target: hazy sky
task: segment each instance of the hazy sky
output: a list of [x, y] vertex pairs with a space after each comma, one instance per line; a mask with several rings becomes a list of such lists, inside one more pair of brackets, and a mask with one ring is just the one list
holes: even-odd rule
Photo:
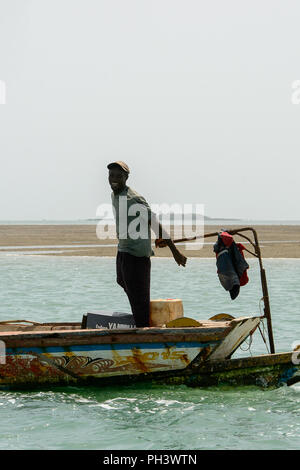
[[113, 160], [123, 159], [131, 169], [129, 185], [146, 197], [149, 203], [203, 203], [208, 216], [272, 219], [299, 219], [300, 185], [300, 105], [292, 104], [292, 83], [300, 78], [300, 2], [284, 0], [62, 0], [0, 0], [0, 79], [6, 82], [6, 104], [0, 106], [0, 219], [72, 219], [94, 217], [98, 204], [110, 202], [106, 165]]

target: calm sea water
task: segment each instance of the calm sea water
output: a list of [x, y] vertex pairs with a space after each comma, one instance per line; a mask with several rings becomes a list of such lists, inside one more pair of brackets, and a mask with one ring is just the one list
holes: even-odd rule
[[[201, 389], [191, 389], [185, 386], [159, 386], [140, 384], [117, 387], [68, 387], [24, 392], [0, 391], [0, 416], [1, 420], [0, 449], [193, 449], [298, 449], [300, 444], [300, 384], [266, 391], [255, 387], [224, 387]], [[32, 255], [2, 254], [0, 258], [0, 320], [13, 319], [25, 319], [39, 321], [81, 321], [82, 315], [92, 309], [130, 311], [127, 298], [115, 282], [115, 260], [111, 258], [36, 256]], [[206, 319], [217, 313], [226, 312], [236, 316], [259, 314], [261, 293], [258, 268], [255, 260], [250, 260], [250, 283], [241, 289], [239, 296], [234, 302], [219, 284], [214, 259], [190, 259], [186, 268], [179, 268], [172, 259], [152, 259], [152, 298], [182, 298], [186, 316], [197, 319]], [[299, 299], [300, 259], [268, 259], [264, 261], [268, 277], [275, 341], [277, 352], [290, 350], [293, 341], [300, 339]], [[265, 345], [258, 333], [249, 351], [239, 350], [234, 356], [267, 352]]]

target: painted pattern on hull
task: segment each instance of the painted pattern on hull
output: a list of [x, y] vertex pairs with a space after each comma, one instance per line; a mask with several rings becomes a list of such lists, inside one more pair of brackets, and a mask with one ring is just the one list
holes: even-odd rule
[[57, 375], [61, 378], [66, 374], [76, 379], [91, 376], [98, 378], [119, 375], [125, 375], [140, 374], [159, 371], [184, 369], [203, 351], [213, 350], [219, 342], [211, 343], [154, 344], [102, 345], [76, 346], [67, 348], [17, 348], [13, 350], [8, 349], [6, 365], [1, 367], [0, 374], [0, 384], [15, 378], [23, 382], [34, 378], [38, 382], [47, 379], [51, 381]]

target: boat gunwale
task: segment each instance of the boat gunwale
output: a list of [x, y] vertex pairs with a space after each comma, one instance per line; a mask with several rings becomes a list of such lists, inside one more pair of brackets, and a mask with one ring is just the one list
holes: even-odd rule
[[107, 335], [95, 334], [98, 332], [92, 331], [88, 334], [82, 335], [67, 334], [59, 335], [57, 333], [37, 335], [22, 335], [0, 336], [0, 339], [4, 340], [7, 348], [30, 347], [70, 346], [73, 345], [114, 344], [162, 343], [191, 342], [201, 342], [216, 341], [225, 338], [232, 328], [228, 328], [212, 329], [208, 331], [193, 332], [193, 331], [170, 332], [165, 334], [142, 334], [112, 335]]
[[175, 342], [205, 342], [222, 340], [237, 326], [243, 321], [250, 318], [262, 318], [260, 317], [240, 317], [230, 321], [220, 322], [205, 322], [211, 326], [193, 327], [169, 328], [159, 328], [155, 327], [143, 328], [117, 329], [87, 329], [70, 330], [24, 331], [0, 332], [0, 340], [4, 341], [7, 348], [30, 347], [67, 346], [78, 344], [86, 345], [101, 344], [155, 343], [162, 342], [166, 343]]
[[[24, 330], [7, 330], [1, 331], [1, 323], [0, 326], [0, 338], [15, 336], [25, 337], [29, 335], [36, 336], [54, 334], [58, 336], [62, 336], [66, 334], [76, 335], [81, 334], [85, 335], [89, 334], [104, 335], [127, 334], [133, 333], [135, 334], [178, 333], [194, 331], [198, 332], [211, 329], [222, 329], [230, 327], [234, 328], [239, 322], [252, 318], [258, 318], [263, 319], [265, 316], [255, 315], [253, 316], [243, 316], [234, 318], [230, 320], [217, 321], [209, 320], [199, 320], [200, 326], [167, 327], [145, 327], [112, 329], [104, 328], [99, 328], [91, 329], [81, 328], [59, 329], [55, 330], [51, 329], [47, 330], [38, 330], [38, 327], [43, 327], [48, 326], [54, 328], [56, 327], [81, 325], [82, 324], [73, 322], [67, 323], [42, 323], [37, 327], [34, 325], [31, 326], [35, 329], [28, 330], [28, 325], [14, 325], [20, 328], [24, 327]], [[6, 323], [2, 326], [7, 326], [10, 324]]]

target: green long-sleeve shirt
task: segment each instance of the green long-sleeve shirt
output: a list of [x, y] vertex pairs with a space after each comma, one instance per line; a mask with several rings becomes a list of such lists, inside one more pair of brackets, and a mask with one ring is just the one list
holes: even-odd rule
[[118, 251], [123, 252], [127, 252], [138, 257], [149, 257], [154, 255], [151, 245], [151, 231], [150, 227], [151, 219], [153, 215], [150, 207], [144, 198], [129, 187], [127, 185], [121, 193], [116, 195], [112, 192], [112, 202], [116, 224], [116, 229], [118, 241]]

